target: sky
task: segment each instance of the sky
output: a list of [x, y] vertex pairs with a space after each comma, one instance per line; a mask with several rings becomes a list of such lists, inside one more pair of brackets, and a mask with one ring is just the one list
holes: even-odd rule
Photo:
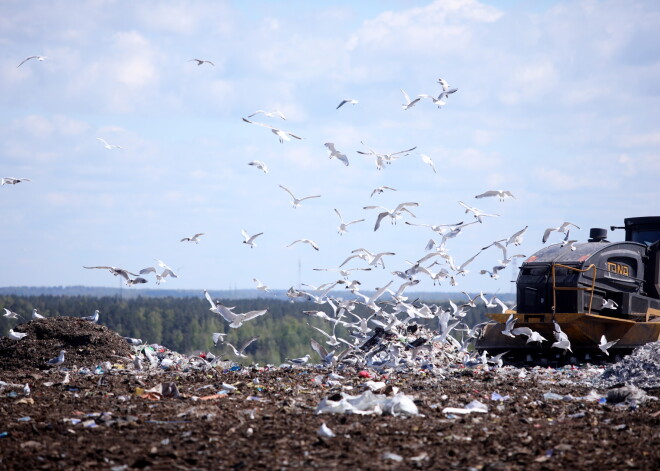
[[[392, 274], [425, 256], [428, 240], [441, 238], [429, 228], [404, 223], [435, 225], [475, 221], [458, 201], [495, 215], [465, 228], [445, 245], [458, 266], [479, 252], [453, 287], [447, 279], [436, 285], [423, 273], [411, 291], [513, 292], [517, 269], [512, 263], [494, 279], [479, 272], [497, 265], [502, 253], [498, 248], [480, 249], [527, 226], [523, 242], [508, 253], [529, 256], [543, 247], [543, 231], [569, 221], [578, 225], [569, 238], [586, 242], [590, 228], [622, 224], [625, 217], [660, 215], [660, 157], [660, 2], [627, 0], [549, 1], [406, 0], [366, 1], [229, 1], [9, 0], [0, 5], [0, 177], [28, 178], [32, 181], [0, 186], [0, 286], [119, 286], [121, 279], [104, 270], [86, 270], [83, 266], [117, 266], [135, 273], [162, 260], [179, 275], [159, 285], [164, 289], [247, 289], [255, 287], [254, 277], [275, 290], [333, 282], [341, 276], [334, 270], [356, 249], [396, 253], [384, 258], [386, 268], [351, 272], [365, 290], [404, 281]], [[404, 111], [402, 89], [412, 97], [440, 94], [439, 77], [457, 89], [440, 109], [426, 98]], [[392, 225], [387, 217], [374, 232], [378, 210], [362, 208], [372, 205], [392, 209], [402, 202], [419, 203]], [[282, 129], [303, 138], [282, 142], [269, 129], [242, 121], [257, 110], [281, 111], [287, 119], [257, 115], [248, 119]], [[374, 157], [357, 151], [389, 154], [415, 147], [379, 171]], [[293, 208], [281, 184], [298, 196], [322, 195]], [[487, 190], [509, 190], [516, 199], [474, 198]], [[348, 157], [349, 165], [328, 157], [327, 141]], [[337, 209], [346, 221], [366, 219], [339, 235]], [[242, 229], [251, 234], [263, 232], [253, 248], [243, 243]], [[268, 174], [247, 164], [255, 159], [267, 163]], [[317, 242], [319, 251], [304, 243], [286, 246], [302, 237]], [[365, 260], [352, 259], [344, 267], [367, 267]], [[203, 232], [198, 245], [179, 240]], [[373, 189], [382, 185], [397, 189], [370, 196]], [[156, 288], [152, 274], [147, 283], [129, 289]], [[97, 138], [122, 147], [107, 150]], [[623, 240], [622, 231], [610, 234], [609, 240]], [[26, 57], [47, 56], [43, 61], [32, 59], [17, 67]], [[563, 234], [553, 234], [548, 243], [560, 242]], [[419, 154], [432, 158], [436, 173]], [[432, 269], [449, 268], [442, 258]], [[359, 100], [336, 109], [342, 99]], [[212, 61], [198, 66], [194, 58]]]

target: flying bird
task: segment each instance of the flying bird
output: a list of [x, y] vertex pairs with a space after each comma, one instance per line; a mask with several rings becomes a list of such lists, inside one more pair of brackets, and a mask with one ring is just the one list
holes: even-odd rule
[[606, 309], [616, 309], [618, 308], [618, 304], [613, 300], [609, 299], [603, 299], [602, 302], [601, 308]]
[[256, 160], [249, 162], [248, 165], [253, 166], [261, 170], [265, 173], [269, 173], [267, 172], [269, 171], [267, 166], [264, 162], [257, 160]]
[[611, 341], [607, 341], [605, 335], [602, 335], [599, 344], [599, 349], [604, 353], [609, 356], [608, 348], [609, 349], [610, 348], [620, 340], [620, 339], [615, 340]]
[[289, 247], [299, 242], [308, 244], [317, 251], [319, 251], [319, 247], [313, 240], [307, 239], [298, 239], [287, 245], [286, 247]]
[[285, 116], [281, 111], [277, 110], [269, 112], [269, 111], [262, 110], [258, 110], [253, 113], [249, 115], [248, 114], [248, 118], [254, 116], [258, 114], [262, 114], [266, 116], [267, 117], [275, 117], [275, 116], [279, 117], [283, 120], [287, 120]]
[[251, 320], [267, 313], [268, 309], [250, 311], [245, 313], [234, 313], [233, 310], [236, 307], [227, 307], [218, 302], [214, 301], [206, 289], [204, 291], [205, 297], [211, 305], [210, 311], [220, 315], [222, 317], [228, 322], [230, 322], [229, 327], [234, 328], [240, 328], [244, 322]]
[[301, 140], [302, 138], [296, 135], [289, 131], [279, 129], [264, 123], [260, 123], [247, 120], [246, 118], [242, 118], [243, 121], [247, 123], [269, 128], [272, 132], [278, 136], [280, 143], [282, 143], [285, 141], [290, 141], [292, 137], [296, 139]]
[[297, 198], [290, 190], [282, 185], [279, 185], [279, 187], [286, 191], [292, 198], [291, 205], [292, 203], [293, 208], [297, 208], [301, 203], [302, 201], [313, 198], [317, 198], [321, 197], [321, 195], [317, 195], [307, 196], [301, 198]]
[[17, 184], [24, 181], [29, 181], [29, 182], [33, 181], [27, 178], [26, 178], [5, 177], [0, 179], [0, 185], [10, 184], [13, 185]]
[[425, 154], [420, 154], [422, 161], [427, 164], [433, 169], [434, 173], [437, 173], [435, 167], [433, 160], [427, 155]]
[[363, 155], [373, 155], [376, 159], [376, 166], [378, 170], [382, 170], [386, 164], [388, 165], [392, 163], [395, 159], [409, 155], [407, 154], [417, 148], [415, 147], [409, 149], [388, 154], [381, 154], [372, 149], [368, 146], [362, 141], [361, 142], [364, 146], [368, 148], [368, 152], [360, 151], [356, 152]]
[[396, 189], [388, 186], [381, 186], [372, 190], [370, 197], [373, 197], [375, 193], [376, 194], [382, 194], [385, 190], [396, 191], [398, 191]]
[[343, 162], [345, 166], [349, 166], [349, 161], [347, 156], [336, 149], [334, 143], [329, 142], [324, 144], [329, 150], [330, 151], [329, 156], [330, 159], [335, 158]]
[[409, 109], [419, 102], [421, 98], [419, 97], [418, 97], [413, 100], [411, 100], [408, 94], [402, 89], [400, 89], [404, 97], [405, 103], [401, 105], [403, 110], [407, 110]]
[[447, 81], [439, 77], [438, 82], [442, 87], [442, 91], [438, 97], [438, 99], [447, 98], [451, 94], [455, 93], [455, 92], [459, 89], [450, 87]]
[[269, 287], [261, 282], [259, 279], [255, 278], [253, 278], [253, 281], [257, 284], [256, 289], [267, 292], [269, 292], [271, 291]]
[[205, 63], [207, 63], [213, 66], [215, 66], [216, 65], [212, 62], [208, 60], [204, 60], [194, 58], [187, 61], [190, 62], [196, 61], [198, 66], [200, 66], [204, 64]]
[[358, 100], [352, 99], [343, 99], [336, 108], [337, 109], [338, 109], [344, 105], [347, 104], [352, 104], [354, 105], [359, 103]]
[[17, 68], [24, 64], [26, 62], [30, 60], [35, 59], [38, 61], [43, 61], [48, 58], [45, 56], [40, 56], [34, 55], [36, 56], [30, 56], [24, 59], [17, 67]]
[[97, 137], [96, 139], [100, 141], [106, 149], [112, 150], [113, 149], [122, 149], [122, 147], [118, 145], [110, 144], [102, 138]]
[[546, 243], [551, 233], [556, 231], [562, 233], [567, 234], [570, 229], [570, 225], [580, 230], [580, 227], [570, 222], [563, 222], [559, 227], [553, 228], [547, 228], [544, 233], [542, 240], [543, 243]]
[[433, 103], [435, 105], [439, 108], [440, 108], [446, 104], [446, 102], [442, 100], [443, 94], [440, 94], [437, 98], [433, 96], [426, 94], [421, 94], [417, 96], [420, 98], [430, 99]]
[[475, 196], [475, 198], [479, 199], [481, 198], [497, 196], [501, 202], [508, 198], [515, 198], [511, 191], [505, 190], [490, 190]]
[[381, 222], [384, 218], [389, 216], [392, 224], [395, 224], [397, 220], [401, 218], [404, 211], [408, 213], [414, 217], [417, 217], [406, 207], [416, 207], [420, 204], [416, 202], [405, 202], [399, 204], [395, 209], [391, 210], [387, 208], [380, 206], [366, 206], [362, 209], [380, 209], [385, 210], [379, 213], [374, 227], [374, 231], [378, 230], [380, 226]]
[[349, 225], [365, 221], [365, 219], [360, 219], [351, 221], [346, 223], [343, 219], [341, 213], [336, 209], [334, 209], [340, 220], [340, 224], [338, 232], [341, 235], [346, 232]]
[[512, 244], [517, 246], [521, 244], [523, 240], [523, 237], [529, 226], [525, 226], [524, 228], [516, 232], [506, 240], [506, 246]]
[[505, 326], [501, 333], [514, 339], [515, 335], [516, 334], [513, 334], [512, 330], [517, 319], [515, 318], [513, 314], [510, 314], [505, 324]]
[[6, 308], [4, 308], [5, 312], [6, 313], [2, 316], [11, 319], [15, 319], [19, 318], [23, 319], [23, 317], [16, 313]]
[[228, 334], [224, 333], [220, 333], [216, 332], [212, 334], [212, 337], [214, 345], [215, 347], [220, 342], [221, 344], [224, 340], [224, 337]]
[[243, 236], [246, 239], [242, 242], [248, 245], [252, 248], [257, 244], [254, 242], [256, 238], [263, 234], [263, 232], [258, 233], [253, 235], [249, 235], [244, 229], [241, 231]]
[[180, 242], [193, 242], [197, 244], [199, 243], [199, 238], [206, 233], [197, 233], [190, 237], [185, 237], [180, 240]]
[[228, 342], [225, 342], [226, 345], [230, 347], [233, 351], [234, 355], [237, 357], [243, 358], [247, 358], [247, 355], [245, 354], [245, 350], [255, 341], [259, 339], [259, 338], [260, 337], [256, 336], [250, 339], [246, 342], [238, 349], [235, 346]]
[[471, 207], [461, 201], [458, 203], [466, 209], [465, 213], [471, 212], [475, 218], [476, 219], [481, 223], [483, 222], [481, 218], [485, 216], [492, 217], [496, 217], [500, 215], [498, 214], [491, 214], [485, 213], [485, 212], [473, 207]]

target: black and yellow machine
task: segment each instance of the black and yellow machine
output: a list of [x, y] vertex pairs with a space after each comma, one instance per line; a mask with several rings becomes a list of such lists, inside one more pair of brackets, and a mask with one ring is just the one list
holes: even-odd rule
[[[590, 230], [590, 238], [586, 243], [556, 244], [543, 248], [527, 259], [521, 266], [517, 280], [517, 304], [515, 310], [488, 315], [495, 322], [487, 325], [476, 345], [477, 350], [491, 354], [507, 352], [505, 359], [536, 362], [554, 359], [565, 362], [589, 359], [611, 361], [631, 352], [635, 347], [660, 340], [660, 217], [637, 217], [625, 219], [622, 227], [611, 226], [610, 230], [625, 229], [625, 241], [609, 242], [606, 229], [594, 228]], [[542, 342], [529, 342], [525, 335], [506, 336], [505, 324], [512, 314], [515, 319], [515, 328], [527, 327], [537, 332], [546, 340]], [[554, 347], [557, 328], [567, 336], [570, 350]], [[603, 335], [609, 341], [618, 340], [609, 350], [599, 348]]]

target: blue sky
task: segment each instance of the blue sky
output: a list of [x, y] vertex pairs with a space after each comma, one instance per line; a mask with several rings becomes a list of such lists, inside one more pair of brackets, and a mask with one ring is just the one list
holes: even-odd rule
[[[519, 253], [530, 255], [542, 247], [543, 230], [571, 220], [582, 228], [570, 237], [585, 242], [590, 228], [621, 224], [624, 217], [658, 215], [660, 161], [659, 148], [660, 4], [651, 1], [479, 2], [474, 0], [329, 2], [101, 1], [13, 1], [0, 3], [0, 177], [29, 177], [33, 182], [0, 186], [2, 266], [0, 286], [117, 286], [119, 281], [106, 271], [82, 269], [83, 265], [110, 265], [136, 272], [161, 258], [180, 275], [161, 286], [171, 289], [251, 288], [254, 276], [275, 289], [334, 281], [336, 274], [312, 269], [337, 267], [355, 248], [395, 252], [383, 269], [355, 273], [365, 290], [381, 286], [422, 256], [432, 230], [406, 225], [404, 221], [433, 225], [472, 220], [457, 201], [500, 215], [468, 227], [446, 246], [459, 265], [488, 244], [529, 226]], [[453, 288], [446, 280], [438, 287], [422, 275], [417, 290], [511, 291], [514, 266], [509, 266], [497, 280], [478, 273], [497, 264], [500, 253], [493, 247], [480, 254]], [[440, 76], [459, 89], [441, 110], [425, 99], [405, 112], [401, 92], [437, 95]], [[369, 204], [393, 208], [401, 202], [418, 202], [413, 214], [373, 231], [377, 211], [362, 209]], [[240, 120], [257, 110], [282, 110], [288, 120], [256, 116], [252, 119], [291, 131], [304, 139], [282, 143], [267, 129]], [[379, 171], [363, 143], [383, 154], [417, 146], [415, 150]], [[321, 194], [294, 210], [280, 184], [300, 195]], [[324, 142], [332, 142], [351, 160], [348, 167], [329, 157]], [[335, 207], [348, 220], [366, 218], [340, 237]], [[489, 189], [511, 190], [517, 199], [473, 198]], [[264, 233], [252, 250], [242, 242], [241, 230]], [[318, 253], [306, 244], [286, 245], [299, 238], [313, 239], [320, 247]], [[182, 237], [205, 232], [198, 245], [179, 242]], [[261, 159], [271, 169], [266, 175], [247, 163]], [[398, 190], [370, 197], [372, 189], [384, 184]], [[360, 103], [334, 109], [343, 98], [356, 98]], [[434, 160], [437, 174], [420, 159], [421, 152]], [[47, 56], [46, 60], [17, 64], [31, 55]], [[195, 57], [215, 62], [215, 67], [188, 62]], [[123, 148], [106, 150], [97, 137]]]

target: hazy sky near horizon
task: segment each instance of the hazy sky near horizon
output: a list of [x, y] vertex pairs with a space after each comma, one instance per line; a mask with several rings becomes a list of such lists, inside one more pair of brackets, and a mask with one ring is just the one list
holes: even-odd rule
[[[0, 2], [0, 177], [24, 177], [33, 181], [0, 187], [1, 286], [117, 286], [120, 280], [103, 270], [85, 270], [83, 266], [110, 265], [136, 272], [162, 259], [180, 275], [160, 286], [170, 289], [225, 289], [254, 287], [253, 277], [274, 288], [336, 281], [338, 274], [313, 268], [337, 268], [356, 248], [397, 253], [384, 259], [387, 268], [352, 272], [367, 291], [382, 285], [423, 255], [429, 238], [440, 239], [429, 228], [406, 225], [403, 221], [435, 225], [474, 220], [457, 201], [500, 215], [469, 226], [446, 246], [459, 265], [487, 245], [529, 225], [523, 244], [509, 252], [530, 255], [541, 248], [544, 229], [569, 221], [581, 226], [570, 237], [585, 242], [590, 228], [622, 224], [624, 217], [660, 215], [660, 88], [660, 3], [653, 1], [478, 1], [474, 0], [302, 1], [18, 1]], [[423, 274], [415, 290], [510, 292], [515, 271], [511, 264], [496, 280], [478, 272], [496, 266], [502, 253], [493, 246], [479, 255], [453, 288], [447, 280], [436, 286]], [[440, 93], [439, 77], [458, 89], [440, 110], [427, 99], [404, 111], [402, 89], [412, 96]], [[378, 231], [373, 230], [378, 211], [362, 209], [369, 204], [393, 208], [404, 201], [420, 203], [394, 225], [385, 220]], [[280, 110], [288, 119], [258, 115], [250, 119], [284, 129], [302, 138], [281, 143], [269, 129], [241, 121], [257, 110]], [[373, 157], [356, 153], [369, 147], [383, 154], [417, 148], [378, 171]], [[297, 196], [322, 195], [293, 210], [289, 196], [278, 185], [289, 187]], [[509, 189], [517, 199], [474, 198], [490, 189]], [[329, 158], [324, 143], [331, 142], [349, 158], [350, 166]], [[366, 219], [339, 236], [337, 208], [346, 220]], [[262, 233], [253, 249], [242, 243], [241, 230]], [[303, 237], [319, 243], [318, 253], [306, 244], [286, 245]], [[179, 241], [198, 232], [205, 233], [198, 245]], [[267, 163], [269, 174], [248, 165], [252, 159]], [[398, 190], [370, 196], [382, 184]], [[358, 99], [359, 103], [335, 109], [342, 99]], [[44, 61], [19, 62], [32, 55], [47, 56]], [[108, 151], [97, 138], [122, 147]], [[190, 62], [194, 57], [214, 62], [215, 66]], [[432, 157], [437, 174], [419, 155]], [[353, 259], [347, 266], [364, 267], [367, 263]], [[148, 284], [131, 288], [156, 287], [151, 274]], [[609, 240], [623, 239], [618, 231]]]

